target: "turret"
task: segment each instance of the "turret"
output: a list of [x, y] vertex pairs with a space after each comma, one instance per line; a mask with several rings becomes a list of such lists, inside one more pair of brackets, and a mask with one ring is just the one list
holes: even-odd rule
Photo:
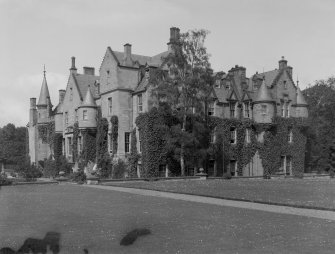
[[173, 44], [174, 45], [178, 44], [180, 37], [180, 29], [176, 27], [171, 27], [170, 30], [170, 39], [168, 43], [167, 42], [168, 48], [168, 49], [170, 52], [173, 48]]
[[275, 115], [275, 102], [272, 98], [268, 88], [266, 84], [264, 79], [262, 83], [258, 90], [257, 95], [254, 101], [253, 102], [253, 118], [256, 122], [261, 123], [271, 123], [272, 119]]
[[49, 91], [46, 79], [46, 72], [44, 67], [44, 73], [43, 80], [42, 84], [39, 98], [37, 106], [37, 122], [40, 123], [47, 123], [49, 119], [50, 116], [50, 112], [52, 108]]
[[30, 126], [34, 126], [37, 122], [37, 113], [36, 102], [36, 98], [30, 98], [30, 109], [29, 120], [29, 124]]
[[78, 107], [78, 120], [79, 128], [96, 128], [97, 126], [97, 122], [96, 118], [97, 112], [97, 106], [90, 90], [90, 86], [88, 86], [87, 92], [85, 97], [81, 106]]
[[298, 85], [299, 83], [299, 81], [297, 81], [296, 102], [296, 103], [297, 104], [293, 105], [296, 109], [295, 117], [299, 117], [306, 118], [308, 117], [308, 105]]

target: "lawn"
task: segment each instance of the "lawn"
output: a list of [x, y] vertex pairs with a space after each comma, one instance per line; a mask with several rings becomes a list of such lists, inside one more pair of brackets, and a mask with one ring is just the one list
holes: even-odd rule
[[109, 185], [127, 187], [148, 189], [173, 192], [208, 196], [231, 199], [256, 201], [270, 203], [308, 207], [314, 207], [324, 209], [335, 209], [335, 179], [316, 178], [294, 179], [289, 179], [277, 178], [275, 179], [237, 179], [225, 180], [221, 179], [195, 180], [161, 181], [147, 182], [148, 181], [138, 182], [109, 182], [104, 184]]
[[[48, 235], [60, 235], [60, 253], [82, 253], [85, 248], [91, 253], [227, 253], [333, 253], [335, 246], [334, 236], [335, 230], [335, 222], [325, 220], [293, 215], [287, 215], [239, 208], [218, 206], [185, 201], [123, 193], [115, 191], [89, 188], [78, 185], [62, 184], [54, 185], [29, 185], [2, 187], [0, 191], [0, 248], [8, 247], [17, 250], [28, 237], [39, 239], [43, 239], [49, 231], [54, 233]], [[140, 237], [131, 245], [122, 245], [124, 237], [128, 232], [142, 232]]]

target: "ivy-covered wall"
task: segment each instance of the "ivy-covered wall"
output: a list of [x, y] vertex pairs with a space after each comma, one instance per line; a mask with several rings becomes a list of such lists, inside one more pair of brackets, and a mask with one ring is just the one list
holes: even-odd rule
[[[296, 176], [300, 176], [304, 173], [304, 168], [306, 141], [306, 137], [305, 133], [308, 127], [306, 120], [298, 118], [287, 118], [275, 117], [272, 124], [260, 124], [248, 119], [243, 120], [233, 119], [225, 119], [214, 117], [209, 117], [208, 124], [209, 132], [215, 131], [215, 141], [208, 146], [203, 148], [207, 150], [207, 162], [202, 164], [206, 169], [209, 160], [214, 160], [216, 163], [214, 174], [220, 176], [229, 171], [229, 162], [234, 159], [237, 163], [237, 175], [243, 175], [243, 169], [251, 160], [258, 150], [264, 171], [264, 176], [266, 177], [277, 173], [281, 166], [281, 156], [286, 156], [291, 158], [292, 162], [292, 175]], [[158, 176], [158, 170], [160, 165], [169, 163], [171, 158], [175, 165], [175, 161], [169, 156], [166, 138], [167, 133], [172, 130], [167, 116], [155, 109], [147, 113], [142, 114], [135, 120], [140, 132], [142, 147], [141, 159], [142, 165], [142, 170], [141, 174], [146, 177], [154, 177]], [[231, 144], [231, 130], [236, 130], [236, 140], [235, 144]], [[247, 143], [246, 136], [246, 128], [250, 133], [250, 138]], [[289, 132], [292, 132], [292, 142], [288, 141]], [[258, 135], [263, 135], [263, 138], [258, 140]], [[173, 171], [173, 166], [168, 165]]]

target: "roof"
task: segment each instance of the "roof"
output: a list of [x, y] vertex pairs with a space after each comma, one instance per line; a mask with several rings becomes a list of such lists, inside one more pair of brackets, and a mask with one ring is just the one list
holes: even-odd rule
[[258, 90], [257, 95], [254, 101], [255, 102], [269, 101], [273, 101], [272, 96], [271, 98], [270, 92], [265, 82], [265, 80], [264, 79], [259, 89]]
[[229, 91], [229, 89], [227, 89], [224, 87], [220, 88], [214, 88], [215, 93], [219, 102], [222, 103], [227, 103], [227, 99]]
[[296, 104], [299, 105], [308, 105], [299, 87], [297, 87], [297, 100]]
[[45, 72], [44, 70], [44, 75], [41, 89], [39, 98], [37, 106], [38, 105], [48, 105], [48, 96], [50, 99], [50, 96], [47, 83], [46, 78]]
[[[153, 66], [157, 67], [161, 65], [162, 63], [162, 57], [166, 57], [169, 53], [169, 51], [165, 51], [165, 52], [160, 53], [152, 57], [143, 55], [131, 54], [131, 60], [132, 58], [134, 65], [136, 62], [140, 65], [144, 65], [148, 64], [149, 66]], [[113, 51], [109, 46], [108, 49], [108, 50], [112, 51], [111, 52], [116, 58], [119, 63], [119, 64], [123, 65], [124, 57], [125, 57], [124, 52], [117, 51]]]
[[145, 91], [150, 82], [149, 83], [149, 79], [144, 77], [136, 88], [134, 92], [135, 93]]
[[89, 90], [89, 86], [87, 87], [87, 91], [85, 97], [85, 98], [81, 106], [91, 106], [89, 107], [95, 106], [93, 107], [97, 106], [94, 99], [90, 89]]
[[93, 90], [94, 90], [94, 85], [97, 80], [99, 80], [99, 76], [84, 74], [73, 74], [74, 79], [77, 85], [81, 99], [83, 99], [87, 92], [89, 86], [92, 93], [93, 92], [92, 94], [95, 94]]
[[264, 79], [266, 84], [270, 85], [269, 86], [273, 85], [273, 84], [275, 81], [277, 77], [280, 73], [281, 72], [277, 69], [273, 70], [261, 73], [256, 73], [254, 76], [254, 77], [262, 79]]

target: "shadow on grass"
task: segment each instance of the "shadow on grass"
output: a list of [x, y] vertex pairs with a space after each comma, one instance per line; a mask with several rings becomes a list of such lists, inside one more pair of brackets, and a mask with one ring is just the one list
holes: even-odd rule
[[151, 231], [149, 229], [143, 228], [139, 228], [141, 229], [135, 229], [126, 234], [126, 236], [124, 236], [120, 242], [120, 245], [127, 246], [133, 244], [139, 236], [143, 236], [146, 235], [151, 234]]

